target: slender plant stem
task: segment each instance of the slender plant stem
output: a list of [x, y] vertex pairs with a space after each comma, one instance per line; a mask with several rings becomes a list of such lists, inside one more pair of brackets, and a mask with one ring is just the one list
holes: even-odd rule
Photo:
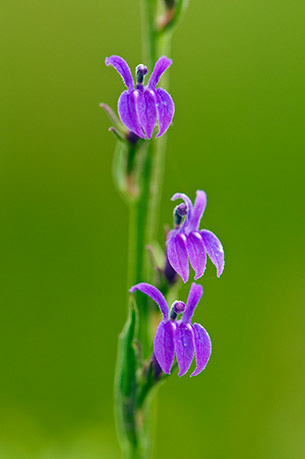
[[143, 58], [147, 65], [151, 69], [155, 62], [158, 53], [157, 46], [157, 35], [156, 24], [157, 4], [157, 0], [141, 0], [142, 26], [142, 36], [143, 54]]
[[[150, 204], [151, 192], [151, 185], [154, 156], [154, 145], [152, 140], [147, 145], [141, 179], [141, 193], [139, 198], [136, 202], [131, 204], [130, 215], [130, 229], [129, 266], [129, 276], [130, 286], [140, 282], [152, 280], [152, 274], [148, 264], [148, 254], [145, 246], [151, 241], [150, 237], [151, 233], [149, 226], [151, 220], [150, 216], [152, 209]], [[141, 343], [144, 357], [148, 357], [150, 350], [150, 324], [149, 303], [146, 297], [141, 296], [141, 300], [138, 304], [139, 316], [139, 339]]]
[[[138, 199], [130, 203], [129, 228], [128, 275], [128, 287], [140, 282], [153, 282], [154, 272], [150, 263], [149, 255], [146, 246], [157, 238], [159, 226], [160, 203], [162, 192], [166, 139], [165, 135], [158, 139], [154, 139], [147, 142], [144, 153], [143, 164], [140, 181], [140, 194]], [[119, 394], [123, 386], [126, 397], [117, 396], [117, 402], [122, 405], [117, 407], [117, 417], [124, 457], [128, 459], [147, 459], [151, 457], [151, 446], [153, 411], [153, 405], [152, 401], [154, 391], [150, 391], [148, 386], [147, 393], [138, 394], [140, 403], [128, 405], [130, 401], [136, 402], [133, 395], [130, 399], [128, 394], [132, 394], [132, 385], [125, 387], [124, 382], [124, 352], [130, 352], [129, 356], [125, 356], [133, 362], [133, 351], [131, 346], [125, 345], [133, 338], [128, 335], [131, 329], [127, 327], [121, 338], [123, 353], [117, 368], [116, 386]], [[162, 54], [169, 51], [170, 34], [161, 36], [163, 40], [159, 40], [157, 30], [157, 0], [141, 0], [142, 21], [143, 60], [151, 72], [158, 57]], [[137, 296], [138, 326], [138, 338], [141, 345], [143, 357], [147, 360], [150, 356], [152, 344], [151, 327], [153, 309], [146, 295]], [[135, 429], [128, 430], [135, 423]]]
[[[145, 163], [142, 174], [142, 193], [137, 205], [137, 251], [136, 282], [152, 282], [154, 275], [147, 251], [146, 246], [156, 240], [158, 236], [160, 208], [164, 173], [166, 134], [160, 138], [150, 140], [146, 152]], [[158, 57], [165, 52], [169, 52], [170, 35], [163, 34], [160, 40], [157, 30], [157, 0], [141, 0], [142, 14], [142, 31], [143, 53], [143, 60], [148, 66], [151, 73]], [[150, 331], [151, 323], [150, 319], [151, 317], [150, 302], [147, 297], [142, 296], [139, 311], [139, 337], [142, 343], [144, 358], [150, 352], [151, 340]], [[163, 75], [163, 87], [166, 87], [166, 79]], [[135, 253], [131, 254], [131, 256], [135, 256]]]

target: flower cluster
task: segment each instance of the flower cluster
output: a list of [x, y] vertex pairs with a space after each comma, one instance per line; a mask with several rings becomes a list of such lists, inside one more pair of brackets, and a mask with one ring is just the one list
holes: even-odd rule
[[121, 95], [118, 101], [118, 113], [123, 124], [132, 132], [141, 138], [151, 139], [158, 118], [159, 131], [156, 137], [162, 136], [167, 130], [173, 118], [175, 107], [172, 99], [168, 92], [161, 88], [156, 87], [162, 75], [173, 62], [165, 56], [160, 57], [156, 63], [147, 85], [148, 86], [144, 86], [144, 78], [148, 71], [147, 67], [141, 64], [136, 67], [136, 87], [134, 87], [134, 83], [130, 69], [125, 60], [119, 56], [114, 55], [105, 59], [106, 66], [112, 65], [122, 77], [127, 89]]
[[[196, 369], [190, 376], [198, 375], [205, 367], [211, 354], [211, 341], [207, 332], [200, 324], [191, 322], [194, 311], [201, 298], [203, 291], [202, 286], [192, 283], [186, 305], [180, 301], [176, 301], [172, 306], [169, 313], [169, 307], [162, 293], [155, 287], [146, 283], [139, 283], [130, 289], [131, 294], [138, 290], [144, 293], [154, 300], [160, 308], [163, 318], [157, 328], [154, 343], [154, 355], [164, 373], [170, 374], [175, 356], [179, 367], [179, 376], [183, 376], [188, 370], [195, 355], [196, 359]], [[169, 232], [167, 239], [167, 259], [174, 270], [186, 283], [189, 277], [189, 261], [195, 272], [195, 280], [204, 275], [208, 253], [212, 263], [216, 266], [218, 278], [222, 273], [224, 268], [224, 255], [223, 248], [218, 238], [209, 230], [199, 230], [200, 222], [206, 206], [206, 193], [198, 189], [194, 206], [188, 196], [182, 193], [176, 193], [171, 200], [181, 199], [185, 202], [177, 206], [174, 213], [175, 229]], [[182, 314], [181, 318], [177, 321], [177, 317]]]
[[[156, 302], [160, 309], [163, 317], [157, 328], [154, 341], [154, 356], [163, 372], [170, 375], [175, 356], [179, 367], [179, 376], [186, 374], [195, 356], [196, 360], [196, 367], [191, 376], [197, 375], [203, 371], [206, 366], [211, 354], [211, 341], [207, 332], [199, 323], [192, 323], [193, 313], [199, 302], [203, 293], [203, 288], [199, 285], [192, 283], [186, 304], [181, 301], [177, 301], [169, 308], [164, 296], [155, 286], [142, 282], [131, 287], [130, 292], [140, 291]], [[175, 227], [168, 234], [166, 244], [166, 258], [167, 262], [164, 274], [168, 284], [173, 284], [177, 273], [186, 284], [189, 278], [189, 262], [194, 270], [196, 280], [203, 276], [207, 264], [207, 254], [216, 268], [218, 278], [222, 274], [224, 267], [224, 251], [221, 243], [214, 233], [206, 229], [198, 229], [206, 206], [206, 195], [204, 191], [198, 189], [194, 205], [186, 194], [177, 193], [172, 197], [173, 201], [180, 199], [184, 202], [175, 207], [174, 216]], [[160, 78], [173, 62], [165, 56], [160, 57], [156, 63], [147, 85], [144, 87], [144, 79], [149, 70], [142, 63], [136, 67], [136, 86], [129, 67], [125, 60], [119, 56], [114, 55], [105, 59], [105, 64], [113, 66], [122, 77], [127, 89], [120, 96], [118, 102], [118, 111], [121, 121], [128, 129], [128, 133], [138, 141], [139, 138], [151, 139], [157, 123], [159, 129], [156, 137], [160, 137], [166, 132], [172, 121], [175, 109], [174, 103], [170, 95], [163, 88], [157, 88]], [[109, 107], [105, 106], [113, 119], [115, 116]]]
[[[205, 368], [211, 353], [211, 341], [207, 332], [200, 324], [196, 323], [192, 324], [191, 320], [195, 309], [200, 300], [203, 293], [203, 287], [193, 282], [188, 297], [186, 305], [180, 301], [174, 302], [169, 315], [169, 310], [168, 305], [162, 293], [155, 287], [147, 283], [139, 283], [131, 288], [129, 292], [134, 292], [138, 290], [146, 294], [156, 302], [160, 309], [163, 316], [163, 319], [158, 326], [154, 341], [154, 354], [163, 372], [169, 375], [174, 361], [175, 353], [179, 369], [179, 376], [183, 376], [188, 370], [191, 364], [195, 353], [196, 357], [196, 368], [191, 376], [198, 375]], [[181, 313], [183, 314], [181, 319], [177, 321], [176, 318]]]

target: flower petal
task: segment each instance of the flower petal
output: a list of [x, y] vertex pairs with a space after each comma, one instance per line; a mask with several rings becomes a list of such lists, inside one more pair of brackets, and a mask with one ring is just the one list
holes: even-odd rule
[[122, 58], [119, 56], [113, 55], [111, 56], [106, 58], [105, 61], [106, 66], [112, 65], [122, 77], [125, 84], [128, 90], [131, 91], [134, 87], [134, 83], [130, 69], [126, 61]]
[[205, 191], [199, 190], [197, 191], [192, 216], [190, 222], [188, 226], [189, 231], [191, 231], [198, 230], [200, 222], [201, 219], [205, 209], [207, 200]]
[[216, 267], [217, 271], [217, 275], [219, 278], [223, 271], [224, 267], [224, 253], [222, 245], [218, 238], [211, 231], [205, 230], [201, 230], [200, 233], [206, 250], [212, 262]]
[[206, 266], [207, 257], [203, 242], [200, 233], [197, 231], [192, 231], [187, 237], [187, 250], [189, 258], [191, 265], [195, 272], [195, 280], [201, 277], [204, 273]]
[[145, 138], [144, 132], [141, 126], [139, 114], [143, 112], [145, 108], [143, 95], [139, 90], [134, 90], [130, 92], [124, 91], [121, 95], [118, 102], [118, 112], [121, 120], [126, 127], [140, 137]]
[[166, 301], [163, 295], [157, 288], [150, 284], [146, 283], [139, 283], [130, 288], [129, 292], [133, 293], [134, 292], [138, 290], [147, 295], [158, 304], [165, 320], [168, 319], [168, 306]]
[[175, 333], [175, 343], [176, 355], [179, 368], [179, 377], [183, 376], [188, 370], [193, 359], [194, 355], [194, 335], [193, 330], [191, 324], [180, 323], [177, 327]]
[[182, 193], [176, 193], [172, 196], [171, 200], [174, 201], [178, 199], [180, 199], [184, 200], [184, 201], [187, 206], [187, 214], [184, 222], [182, 228], [183, 229], [187, 227], [192, 214], [193, 208], [192, 203], [188, 196], [186, 194]]
[[154, 342], [154, 352], [157, 360], [161, 368], [164, 373], [169, 374], [174, 360], [175, 352], [174, 336], [176, 325], [173, 321], [161, 321], [157, 328], [155, 337]]
[[182, 320], [183, 323], [190, 323], [195, 309], [199, 302], [202, 296], [203, 292], [203, 288], [200, 284], [192, 283], [189, 293], [188, 297], [185, 311], [183, 315]]
[[161, 88], [155, 89], [156, 98], [156, 104], [157, 108], [158, 116], [159, 131], [156, 137], [160, 137], [166, 132], [172, 121], [174, 115], [175, 109], [174, 103], [171, 97], [168, 92]]
[[169, 237], [167, 244], [167, 253], [168, 259], [174, 270], [178, 273], [185, 283], [187, 282], [189, 275], [189, 264], [187, 251], [186, 246], [186, 235], [177, 233], [175, 236]]
[[146, 88], [143, 95], [144, 99], [144, 105], [143, 110], [140, 114], [139, 112], [141, 123], [146, 133], [147, 138], [150, 139], [152, 136], [153, 131], [156, 124], [157, 118], [157, 113], [155, 96], [155, 92]]
[[212, 347], [210, 338], [208, 334], [204, 328], [198, 323], [194, 323], [192, 326], [194, 334], [194, 338], [196, 357], [196, 367], [195, 371], [191, 375], [191, 377], [199, 374], [204, 369], [207, 364], [211, 354]]
[[166, 56], [161, 56], [156, 63], [153, 71], [148, 82], [148, 87], [151, 89], [155, 89], [155, 88], [159, 81], [162, 75], [172, 63], [172, 60], [167, 58]]

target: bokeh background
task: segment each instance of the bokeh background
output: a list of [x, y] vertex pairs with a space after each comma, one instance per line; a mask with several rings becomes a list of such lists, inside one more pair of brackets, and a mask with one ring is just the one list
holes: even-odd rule
[[[137, 1], [75, 0], [3, 0], [0, 7], [1, 66], [0, 251], [0, 459], [119, 459], [113, 416], [112, 388], [117, 337], [125, 318], [127, 238], [128, 212], [112, 185], [111, 166], [115, 140], [107, 130], [110, 123], [98, 105], [102, 100], [114, 107], [123, 85], [115, 70], [104, 67], [104, 57], [115, 53], [124, 56], [133, 68], [141, 61], [140, 14]], [[208, 204], [203, 224], [222, 239], [227, 257], [224, 275], [218, 280], [211, 264], [204, 278], [205, 295], [195, 319], [205, 325], [213, 340], [213, 355], [206, 372], [194, 379], [173, 377], [161, 388], [158, 398], [158, 421], [154, 443], [154, 458], [302, 459], [305, 451], [304, 350], [304, 209], [305, 5], [303, 0], [235, 0], [191, 1], [187, 12], [174, 37], [172, 49], [171, 92], [176, 104], [176, 114], [169, 132], [159, 240], [163, 240], [163, 224], [171, 224], [172, 204], [168, 198], [178, 190], [194, 196], [197, 188], [207, 190]]]

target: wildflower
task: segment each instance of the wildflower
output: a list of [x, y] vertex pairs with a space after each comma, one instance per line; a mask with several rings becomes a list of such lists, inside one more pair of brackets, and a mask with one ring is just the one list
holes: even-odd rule
[[[224, 267], [224, 254], [222, 244], [212, 231], [204, 230], [199, 230], [199, 225], [206, 206], [206, 195], [204, 191], [198, 190], [196, 195], [196, 199], [193, 207], [192, 203], [188, 196], [182, 193], [175, 193], [171, 200], [183, 199], [184, 203], [176, 207], [175, 212], [175, 220], [176, 228], [169, 232], [167, 240], [167, 255], [169, 262], [173, 268], [180, 276], [186, 283], [189, 276], [189, 260], [195, 272], [195, 280], [201, 277], [204, 273], [206, 266], [207, 254], [216, 268], [218, 278], [222, 274]], [[182, 222], [183, 216], [185, 221]]]
[[[163, 372], [169, 375], [176, 355], [179, 368], [179, 377], [183, 376], [188, 370], [196, 353], [196, 369], [190, 376], [198, 375], [206, 366], [211, 353], [211, 342], [208, 334], [204, 328], [198, 323], [191, 324], [191, 320], [195, 309], [200, 300], [203, 293], [203, 287], [193, 282], [188, 297], [186, 306], [182, 301], [177, 301], [173, 304], [169, 316], [169, 310], [168, 305], [162, 293], [155, 287], [147, 283], [139, 283], [131, 288], [130, 293], [139, 290], [147, 295], [157, 303], [163, 315], [163, 319], [158, 325], [154, 341], [154, 354]], [[176, 321], [177, 316], [182, 313], [184, 314], [180, 320]]]
[[173, 62], [165, 56], [160, 57], [156, 64], [146, 87], [144, 84], [144, 78], [148, 71], [147, 67], [141, 64], [136, 67], [136, 88], [134, 88], [134, 83], [129, 66], [124, 59], [119, 56], [114, 55], [105, 59], [106, 66], [112, 65], [122, 77], [127, 89], [121, 95], [118, 101], [118, 113], [123, 124], [131, 131], [141, 138], [151, 138], [158, 118], [159, 131], [157, 137], [162, 136], [166, 131], [171, 123], [174, 113], [174, 104], [170, 95], [162, 88], [156, 88], [161, 76]]

